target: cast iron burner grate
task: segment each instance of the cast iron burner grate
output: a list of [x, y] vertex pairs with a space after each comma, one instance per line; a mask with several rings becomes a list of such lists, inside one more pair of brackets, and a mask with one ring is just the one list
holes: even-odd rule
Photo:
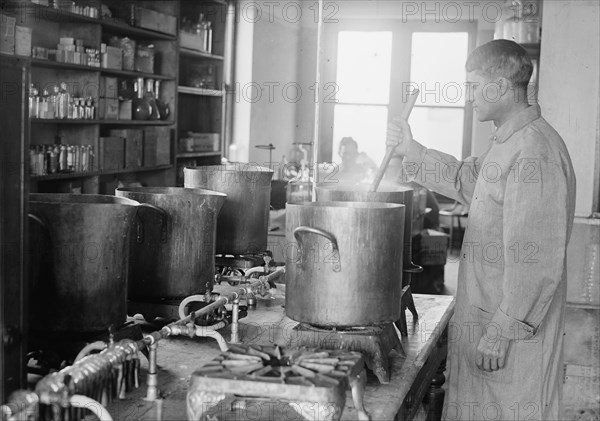
[[304, 323], [301, 323], [294, 327], [294, 331], [289, 340], [288, 346], [299, 347], [313, 347], [323, 349], [333, 349], [362, 352], [366, 365], [378, 378], [381, 384], [389, 384], [390, 374], [389, 352], [395, 350], [404, 356], [404, 352], [393, 323], [376, 326], [358, 327], [350, 327], [341, 329], [320, 327]]
[[[345, 404], [345, 391], [350, 385], [355, 407], [363, 420], [368, 419], [363, 404], [363, 396], [366, 379], [363, 359], [360, 353], [341, 350], [323, 350], [311, 348], [283, 348], [276, 345], [270, 346], [237, 345], [229, 344], [229, 350], [206, 364], [192, 374], [187, 396], [188, 419], [210, 419], [216, 415], [218, 419], [225, 419], [215, 411], [228, 412], [237, 409], [251, 408], [247, 401], [256, 399], [282, 402], [290, 407], [283, 410], [282, 416], [291, 409], [306, 418], [318, 420], [339, 419]], [[269, 405], [273, 409], [279, 405]]]

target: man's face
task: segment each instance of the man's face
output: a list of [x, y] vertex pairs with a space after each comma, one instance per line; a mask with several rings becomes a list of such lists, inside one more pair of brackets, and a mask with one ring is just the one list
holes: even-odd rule
[[483, 122], [493, 120], [496, 116], [500, 100], [500, 91], [497, 83], [479, 72], [475, 71], [467, 73], [467, 101], [471, 103], [478, 120]]
[[358, 156], [357, 148], [352, 145], [342, 145], [339, 150], [339, 154], [342, 159], [342, 161], [347, 163], [351, 163], [355, 161], [357, 156]]

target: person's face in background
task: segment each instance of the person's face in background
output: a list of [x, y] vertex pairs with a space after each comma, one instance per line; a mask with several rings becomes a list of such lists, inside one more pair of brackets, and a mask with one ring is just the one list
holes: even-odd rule
[[467, 100], [472, 106], [478, 120], [482, 122], [487, 121], [494, 120], [496, 112], [497, 105], [500, 101], [500, 92], [497, 84], [481, 73], [477, 71], [467, 73]]
[[342, 158], [342, 163], [345, 165], [351, 165], [355, 163], [358, 155], [357, 147], [352, 144], [341, 144], [338, 152], [340, 157]]

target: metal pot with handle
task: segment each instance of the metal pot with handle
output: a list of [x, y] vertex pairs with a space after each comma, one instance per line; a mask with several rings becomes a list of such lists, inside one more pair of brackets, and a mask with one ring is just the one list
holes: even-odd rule
[[97, 332], [106, 330], [111, 324], [116, 327], [126, 322], [128, 253], [128, 233], [139, 206], [138, 202], [125, 198], [101, 195], [55, 194], [29, 194], [30, 222], [29, 226], [31, 255], [30, 292], [30, 326], [33, 331], [44, 331], [70, 333]]
[[215, 272], [214, 264], [217, 218], [226, 197], [223, 193], [208, 190], [171, 187], [129, 187], [116, 189], [116, 195], [139, 201], [144, 207], [139, 210], [135, 231], [132, 235], [128, 294], [129, 300], [150, 301], [165, 299], [175, 300], [212, 290]]
[[[345, 201], [379, 203], [390, 203], [403, 204], [405, 207], [405, 212], [403, 238], [404, 245], [403, 250], [403, 271], [408, 274], [422, 271], [422, 267], [412, 264], [412, 240], [413, 188], [386, 183], [380, 185], [378, 191], [370, 191], [369, 186], [363, 184], [351, 185], [347, 185], [327, 183], [323, 183], [316, 186], [317, 201]], [[405, 286], [410, 281], [410, 277], [406, 277], [402, 279]]]
[[189, 188], [203, 188], [225, 193], [227, 198], [218, 217], [217, 230], [217, 253], [238, 254], [244, 254], [262, 252], [267, 249], [267, 240], [269, 217], [271, 182], [273, 173], [271, 169], [247, 163], [235, 163], [226, 165], [206, 166], [184, 169], [184, 187]]
[[297, 204], [288, 204], [286, 211], [286, 239], [288, 246], [286, 252], [286, 302], [285, 307], [287, 316], [294, 320], [324, 327], [348, 327], [376, 325], [396, 321], [400, 315], [400, 302], [402, 286], [402, 242], [404, 226], [405, 207], [399, 204], [354, 202], [306, 202]]

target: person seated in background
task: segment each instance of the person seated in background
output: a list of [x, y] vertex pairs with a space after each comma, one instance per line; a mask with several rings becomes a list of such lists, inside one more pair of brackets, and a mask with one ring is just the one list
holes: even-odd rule
[[337, 176], [341, 182], [352, 183], [366, 182], [372, 179], [378, 167], [376, 163], [363, 152], [361, 153], [358, 152], [358, 143], [351, 137], [343, 137], [339, 146], [338, 153], [342, 160]]

